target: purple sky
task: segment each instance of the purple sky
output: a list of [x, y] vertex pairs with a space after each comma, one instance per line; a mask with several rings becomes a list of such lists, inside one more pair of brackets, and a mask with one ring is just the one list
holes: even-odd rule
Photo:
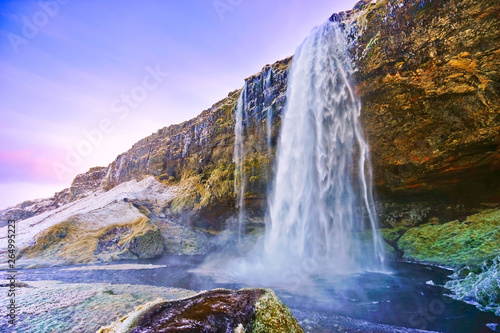
[[0, 2], [0, 209], [24, 200], [50, 196], [68, 186], [75, 175], [95, 166], [106, 166], [135, 142], [165, 126], [190, 119], [243, 85], [243, 79], [260, 71], [263, 66], [291, 55], [313, 27], [320, 24], [335, 12], [351, 9], [357, 1], [337, 0], [302, 1], [296, 0], [273, 0], [99, 1], [95, 0], [5, 1]]

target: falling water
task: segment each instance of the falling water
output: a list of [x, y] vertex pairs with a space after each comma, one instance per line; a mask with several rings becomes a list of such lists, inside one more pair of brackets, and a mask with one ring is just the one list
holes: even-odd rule
[[236, 195], [236, 199], [237, 207], [239, 211], [238, 216], [238, 239], [240, 242], [244, 219], [244, 202], [245, 184], [244, 159], [244, 146], [243, 142], [244, 136], [244, 118], [248, 119], [245, 106], [247, 86], [245, 81], [245, 85], [240, 94], [235, 112], [235, 137], [234, 152], [235, 174], [234, 191]]
[[[377, 225], [372, 194], [372, 182], [368, 145], [364, 138], [359, 119], [361, 105], [348, 81], [354, 70], [348, 53], [345, 32], [337, 23], [328, 21], [319, 27], [315, 28], [298, 49], [293, 59], [287, 91], [287, 102], [280, 137], [277, 159], [277, 168], [266, 221], [265, 248], [263, 262], [279, 271], [287, 265], [296, 265], [306, 262], [312, 263], [315, 272], [327, 270], [337, 273], [349, 273], [367, 269], [379, 269], [383, 258], [380, 239], [376, 230]], [[369, 221], [368, 241], [364, 236], [365, 221]]]
[[266, 117], [267, 129], [266, 144], [267, 142], [268, 153], [271, 149], [271, 137], [272, 131], [273, 109], [270, 89], [272, 82], [272, 67], [271, 69], [270, 67], [265, 80], [265, 88], [264, 92], [266, 95], [265, 101], [265, 105], [268, 105]]

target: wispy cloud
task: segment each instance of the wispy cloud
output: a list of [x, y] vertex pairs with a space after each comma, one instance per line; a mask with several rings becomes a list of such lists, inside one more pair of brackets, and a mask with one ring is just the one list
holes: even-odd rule
[[40, 9], [39, 1], [4, 1], [0, 3], [0, 161], [0, 184], [29, 183], [58, 183], [48, 165], [55, 161], [63, 163], [68, 150], [84, 138], [85, 131], [95, 128], [103, 118], [113, 116], [112, 103], [140, 83], [144, 76], [146, 67], [159, 65], [170, 76], [125, 118], [114, 121], [115, 130], [81, 162], [63, 182], [68, 186], [73, 176], [93, 166], [109, 164], [118, 154], [130, 148], [133, 143], [164, 126], [190, 119], [243, 85], [243, 79], [257, 72], [265, 65], [290, 55], [313, 26], [327, 19], [332, 12], [351, 8], [356, 1], [317, 0], [313, 5], [299, 0], [243, 1], [238, 7], [226, 14], [222, 22], [210, 1], [203, 0], [183, 1], [70, 1], [59, 9], [29, 42], [20, 46], [19, 52], [14, 52], [7, 38], [9, 33], [22, 34], [24, 16], [30, 18]]

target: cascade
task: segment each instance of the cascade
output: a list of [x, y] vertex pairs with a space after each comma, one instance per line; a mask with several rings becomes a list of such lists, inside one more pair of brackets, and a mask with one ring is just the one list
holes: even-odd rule
[[263, 253], [260, 263], [279, 272], [290, 267], [306, 263], [313, 273], [319, 273], [324, 270], [340, 274], [356, 272], [368, 269], [380, 269], [383, 263], [382, 244], [378, 234], [372, 189], [372, 179], [368, 145], [364, 138], [359, 118], [361, 105], [349, 81], [353, 68], [348, 52], [348, 43], [345, 31], [349, 28], [342, 28], [335, 22], [328, 21], [313, 30], [296, 51], [289, 74], [286, 104], [282, 121], [277, 157], [276, 172], [272, 191], [269, 197]]
[[236, 195], [236, 202], [238, 210], [238, 240], [241, 241], [241, 237], [244, 220], [244, 197], [246, 181], [245, 177], [244, 166], [244, 120], [248, 125], [248, 117], [245, 106], [247, 90], [247, 84], [246, 82], [240, 94], [235, 112], [235, 139], [233, 159], [235, 164], [234, 191]]
[[267, 133], [266, 140], [268, 151], [268, 153], [271, 149], [271, 139], [272, 131], [273, 111], [272, 102], [270, 90], [272, 82], [272, 67], [271, 69], [270, 67], [265, 80], [265, 95], [266, 93], [265, 101], [265, 105], [268, 105], [266, 116]]

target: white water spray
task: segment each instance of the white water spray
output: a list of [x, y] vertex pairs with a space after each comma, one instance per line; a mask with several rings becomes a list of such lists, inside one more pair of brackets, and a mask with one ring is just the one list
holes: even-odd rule
[[[288, 77], [287, 100], [283, 114], [277, 156], [275, 177], [272, 191], [268, 199], [268, 211], [266, 215], [266, 233], [246, 257], [229, 261], [223, 256], [208, 263], [198, 271], [219, 276], [220, 268], [225, 266], [225, 274], [232, 280], [245, 281], [251, 285], [258, 284], [296, 289], [309, 285], [315, 276], [357, 273], [370, 270], [383, 271], [383, 247], [378, 232], [372, 192], [372, 179], [368, 145], [365, 140], [359, 119], [361, 105], [349, 81], [350, 77], [354, 72], [349, 54], [346, 32], [349, 28], [342, 28], [335, 22], [328, 21], [314, 29], [296, 51]], [[246, 91], [245, 85], [236, 111], [235, 144], [236, 179], [235, 189], [239, 199], [240, 223], [243, 217], [244, 172], [242, 164], [243, 158], [243, 122]]]
[[[328, 21], [312, 31], [294, 55], [287, 90], [287, 100], [279, 142], [276, 176], [269, 202], [269, 209], [266, 221], [265, 249], [261, 263], [279, 271], [305, 262], [312, 263], [311, 273], [318, 273], [326, 270], [337, 273], [349, 273], [367, 269], [379, 269], [383, 260], [381, 241], [376, 229], [377, 225], [372, 194], [372, 177], [369, 162], [369, 151], [359, 120], [361, 106], [348, 79], [353, 72], [345, 33], [336, 22]], [[365, 228], [368, 220], [372, 235], [366, 240], [362, 232]]]

